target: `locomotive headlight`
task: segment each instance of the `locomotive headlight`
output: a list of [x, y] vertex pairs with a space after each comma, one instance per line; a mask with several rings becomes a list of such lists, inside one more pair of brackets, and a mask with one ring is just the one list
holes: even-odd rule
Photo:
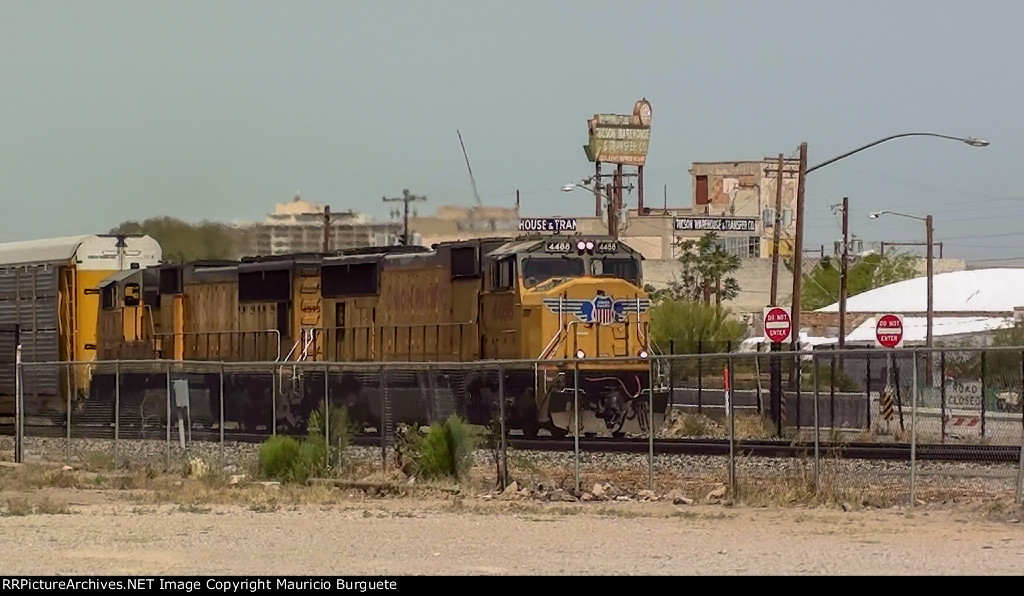
[[581, 359], [585, 358], [585, 353], [582, 349], [578, 349], [576, 352], [576, 357], [577, 359]]
[[583, 242], [584, 241], [579, 241], [577, 244], [577, 250], [582, 251], [586, 249], [587, 243]]
[[644, 359], [648, 358], [649, 354], [646, 350], [640, 350], [638, 354], [638, 355], [640, 359]]
[[593, 251], [595, 247], [594, 243], [591, 241], [586, 241], [585, 246], [586, 250], [591, 251]]

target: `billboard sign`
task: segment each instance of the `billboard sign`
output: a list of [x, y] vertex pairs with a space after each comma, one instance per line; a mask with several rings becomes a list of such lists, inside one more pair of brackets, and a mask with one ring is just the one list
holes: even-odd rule
[[519, 220], [519, 231], [524, 232], [552, 232], [577, 231], [577, 221], [573, 218], [525, 218]]
[[589, 139], [588, 143], [584, 148], [589, 161], [637, 166], [641, 166], [645, 164], [650, 138], [651, 108], [650, 103], [644, 98], [635, 103], [633, 114], [629, 115], [605, 114], [597, 114], [588, 121]]
[[757, 219], [753, 218], [718, 217], [678, 217], [674, 219], [674, 229], [677, 231], [703, 231], [726, 232], [755, 232]]

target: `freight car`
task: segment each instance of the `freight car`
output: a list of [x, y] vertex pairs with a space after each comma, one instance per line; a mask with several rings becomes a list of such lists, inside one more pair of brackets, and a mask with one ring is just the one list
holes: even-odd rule
[[[142, 284], [137, 293], [165, 330], [150, 342], [153, 357], [189, 361], [277, 362], [273, 367], [227, 368], [223, 380], [217, 370], [189, 378], [191, 392], [209, 396], [210, 417], [216, 417], [223, 392], [225, 419], [251, 431], [274, 424], [281, 430], [301, 430], [308, 413], [328, 393], [332, 401], [346, 404], [355, 420], [379, 427], [383, 418], [381, 392], [385, 385], [388, 419], [424, 424], [455, 411], [477, 424], [488, 424], [499, 410], [497, 360], [533, 361], [504, 367], [503, 386], [510, 426], [533, 436], [542, 427], [559, 436], [572, 428], [572, 412], [578, 368], [582, 431], [619, 433], [647, 428], [652, 345], [648, 319], [650, 301], [642, 289], [642, 256], [614, 238], [556, 235], [446, 242], [431, 247], [378, 247], [328, 255], [293, 255], [247, 258], [234, 262], [163, 265], [153, 274], [142, 272], [109, 280], [114, 295], [124, 296], [130, 283]], [[140, 345], [136, 335], [116, 332], [135, 316], [123, 300], [105, 301], [114, 333], [103, 336], [103, 358], [116, 358]], [[667, 391], [655, 388], [653, 420], [660, 425], [667, 407]], [[152, 380], [139, 385], [155, 393], [163, 388]], [[389, 363], [385, 379], [370, 364]], [[135, 383], [122, 373], [121, 395]]]
[[[66, 361], [89, 362], [97, 357], [97, 315], [100, 305], [100, 285], [103, 280], [121, 271], [140, 271], [160, 263], [162, 255], [159, 243], [151, 237], [143, 235], [84, 235], [0, 244], [0, 324], [19, 326], [23, 362], [33, 363]], [[48, 417], [63, 421], [68, 403], [81, 405], [90, 390], [91, 375], [89, 366], [35, 366], [27, 364], [23, 373], [26, 415]], [[9, 362], [0, 368], [0, 415], [12, 415], [14, 411], [15, 369]]]

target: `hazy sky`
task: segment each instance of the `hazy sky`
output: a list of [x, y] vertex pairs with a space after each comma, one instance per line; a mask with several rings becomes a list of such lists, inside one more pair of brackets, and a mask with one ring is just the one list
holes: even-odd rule
[[588, 118], [597, 112], [630, 113], [635, 100], [646, 96], [654, 108], [646, 178], [648, 202], [659, 206], [665, 184], [671, 205], [690, 205], [690, 162], [751, 159], [795, 151], [801, 141], [808, 141], [810, 166], [889, 134], [920, 131], [987, 138], [992, 145], [984, 149], [926, 136], [891, 141], [808, 175], [806, 246], [832, 243], [841, 229], [829, 206], [850, 196], [852, 231], [864, 240], [923, 241], [924, 225], [913, 220], [868, 220], [871, 210], [890, 209], [935, 216], [935, 236], [950, 257], [1024, 256], [1024, 193], [1016, 176], [1024, 164], [1024, 121], [1021, 117], [1024, 3], [1017, 1], [695, 1], [441, 1], [51, 2], [0, 2], [0, 200], [0, 241], [105, 231], [121, 221], [165, 214], [189, 220], [256, 220], [294, 194], [341, 209], [354, 208], [387, 218], [382, 196], [398, 196], [405, 187], [430, 199], [421, 212], [447, 203], [471, 203], [474, 197], [455, 130], [461, 130], [484, 203], [511, 206], [520, 188], [524, 214], [591, 214], [593, 197], [584, 191], [561, 193], [560, 187], [593, 171], [582, 150]]

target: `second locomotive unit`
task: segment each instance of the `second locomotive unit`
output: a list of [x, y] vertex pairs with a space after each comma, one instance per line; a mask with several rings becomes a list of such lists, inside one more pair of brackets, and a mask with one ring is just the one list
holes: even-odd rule
[[[108, 359], [150, 357], [180, 361], [193, 395], [208, 395], [211, 413], [223, 407], [225, 418], [253, 431], [274, 424], [280, 430], [301, 430], [307, 415], [327, 394], [332, 402], [347, 405], [354, 420], [380, 428], [380, 422], [429, 423], [455, 411], [474, 424], [490, 424], [499, 409], [498, 360], [504, 360], [502, 382], [508, 423], [530, 437], [543, 427], [556, 436], [574, 430], [573, 403], [579, 395], [581, 432], [645, 431], [650, 416], [658, 427], [668, 406], [667, 391], [651, 387], [649, 299], [643, 289], [642, 256], [614, 238], [576, 235], [530, 235], [440, 243], [431, 247], [378, 247], [333, 254], [290, 255], [153, 267], [111, 277], [104, 286], [99, 358]], [[121, 373], [120, 402], [140, 403], [164, 386], [147, 371]], [[220, 362], [277, 362], [272, 367], [225, 365], [224, 381], [214, 367], [197, 373], [191, 360]], [[110, 379], [94, 379], [95, 399], [111, 392]]]

